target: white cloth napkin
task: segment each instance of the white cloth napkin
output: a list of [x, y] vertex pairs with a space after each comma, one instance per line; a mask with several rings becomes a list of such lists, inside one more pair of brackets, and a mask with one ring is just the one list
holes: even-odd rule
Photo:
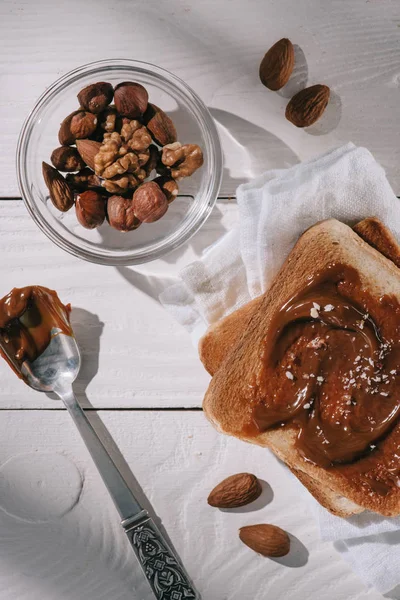
[[[238, 224], [219, 241], [207, 250], [200, 259], [184, 268], [177, 283], [165, 290], [160, 296], [160, 301], [191, 334], [196, 344], [208, 326], [266, 290], [300, 235], [317, 221], [333, 217], [352, 225], [366, 216], [376, 216], [384, 222], [400, 241], [400, 205], [387, 180], [384, 171], [367, 149], [348, 144], [316, 159], [287, 169], [270, 171], [251, 182], [240, 186], [237, 190]], [[345, 520], [333, 516], [310, 497], [311, 506], [319, 523], [322, 539], [335, 542], [335, 547], [369, 586], [374, 586], [384, 594], [400, 582], [400, 518], [386, 519], [366, 512]]]

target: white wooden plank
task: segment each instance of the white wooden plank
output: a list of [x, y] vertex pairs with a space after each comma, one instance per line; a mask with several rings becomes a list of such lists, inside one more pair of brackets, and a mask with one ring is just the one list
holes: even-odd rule
[[[202, 367], [188, 335], [158, 303], [158, 293], [187, 262], [193, 260], [236, 221], [236, 203], [228, 201], [219, 203], [206, 225], [186, 247], [161, 260], [136, 268], [114, 268], [95, 265], [75, 258], [53, 245], [32, 221], [21, 201], [0, 201], [0, 298], [14, 287], [37, 284], [55, 289], [65, 303], [70, 302], [73, 306], [72, 321], [83, 355], [83, 368], [75, 389], [84, 402], [86, 398], [96, 407], [137, 407], [200, 406], [209, 379]], [[5, 362], [0, 361], [0, 407], [58, 407], [55, 401], [42, 394], [33, 391], [16, 378]]]
[[[18, 196], [14, 165], [16, 141], [22, 122], [37, 98], [57, 77], [80, 64], [107, 57], [134, 58], [156, 63], [174, 72], [188, 82], [211, 108], [219, 124], [226, 160], [222, 193], [231, 195], [239, 182], [272, 167], [283, 167], [313, 156], [331, 147], [350, 141], [368, 147], [385, 168], [396, 193], [400, 194], [399, 159], [400, 110], [399, 97], [400, 71], [400, 3], [396, 0], [367, 1], [363, 0], [321, 2], [317, 0], [254, 0], [244, 3], [240, 0], [205, 0], [199, 3], [192, 0], [149, 1], [144, 4], [137, 1], [120, 0], [116, 3], [72, 0], [67, 3], [44, 0], [33, 4], [27, 0], [3, 0], [0, 4], [0, 36], [2, 51], [0, 55], [0, 114], [2, 125], [0, 161], [0, 196]], [[342, 100], [342, 116], [337, 128], [326, 135], [316, 136], [297, 129], [284, 119], [284, 110], [287, 99], [262, 87], [258, 79], [258, 65], [263, 54], [270, 45], [282, 36], [288, 36], [303, 49], [308, 65], [309, 83], [327, 83]]]
[[[216, 433], [200, 412], [128, 412], [102, 412], [100, 416], [122, 455], [114, 455], [135, 490], [140, 485], [162, 522], [197, 586], [204, 600], [286, 600], [293, 599], [379, 600], [383, 597], [376, 592], [367, 590], [330, 545], [319, 541], [316, 526], [294, 484], [288, 480], [282, 466], [265, 450]], [[121, 530], [116, 512], [82, 442], [64, 411], [2, 411], [0, 423], [0, 436], [3, 442], [0, 448], [0, 596], [1, 600], [132, 600], [152, 600], [150, 594], [136, 564], [132, 551]], [[270, 484], [256, 506], [236, 511], [220, 511], [207, 506], [206, 498], [211, 488], [227, 475], [241, 471], [252, 471]], [[257, 555], [238, 541], [238, 527], [258, 522], [270, 522], [282, 527], [299, 540], [284, 564]], [[98, 416], [91, 412], [92, 423], [99, 428]], [[127, 465], [133, 470], [138, 484], [127, 470]]]

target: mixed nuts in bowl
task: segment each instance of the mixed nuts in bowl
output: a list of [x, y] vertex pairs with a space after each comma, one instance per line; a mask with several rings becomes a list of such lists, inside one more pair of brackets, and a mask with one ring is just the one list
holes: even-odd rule
[[17, 155], [18, 176], [22, 195], [30, 213], [41, 229], [59, 246], [77, 256], [95, 262], [114, 265], [137, 264], [160, 257], [187, 241], [199, 228], [209, 215], [216, 200], [222, 174], [222, 155], [217, 132], [212, 118], [204, 104], [184, 82], [159, 67], [129, 60], [114, 60], [94, 63], [80, 68], [61, 78], [43, 94], [25, 123], [20, 136]]

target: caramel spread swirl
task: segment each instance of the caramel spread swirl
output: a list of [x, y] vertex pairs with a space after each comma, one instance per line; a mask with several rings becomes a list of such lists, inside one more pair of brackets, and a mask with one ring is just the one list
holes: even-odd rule
[[[385, 494], [391, 485], [400, 485], [400, 436], [398, 423], [400, 416], [400, 305], [394, 297], [385, 294], [378, 300], [363, 290], [356, 270], [332, 264], [326, 272], [317, 274], [300, 294], [292, 298], [283, 306], [271, 324], [271, 332], [264, 344], [261, 369], [257, 382], [257, 401], [254, 405], [253, 418], [259, 432], [278, 426], [289, 426], [298, 428], [297, 446], [304, 459], [325, 467], [343, 466], [342, 471], [351, 477], [355, 461], [361, 459], [358, 472], [371, 483], [373, 490]], [[385, 468], [385, 476], [376, 476], [378, 460]]]
[[30, 286], [23, 288], [15, 288], [6, 296], [0, 300], [0, 353], [19, 376], [21, 366], [25, 360], [33, 361], [42, 354], [54, 336], [61, 332], [72, 336], [72, 331], [69, 321], [70, 306], [63, 305], [55, 291], [39, 286]]

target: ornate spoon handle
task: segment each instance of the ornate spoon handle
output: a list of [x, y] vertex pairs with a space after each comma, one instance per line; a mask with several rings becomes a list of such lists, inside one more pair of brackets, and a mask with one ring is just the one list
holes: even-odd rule
[[200, 596], [193, 586], [177, 554], [173, 551], [146, 510], [141, 512], [140, 518], [124, 521], [122, 524], [135, 552], [141, 566], [156, 598], [160, 600], [200, 600]]

